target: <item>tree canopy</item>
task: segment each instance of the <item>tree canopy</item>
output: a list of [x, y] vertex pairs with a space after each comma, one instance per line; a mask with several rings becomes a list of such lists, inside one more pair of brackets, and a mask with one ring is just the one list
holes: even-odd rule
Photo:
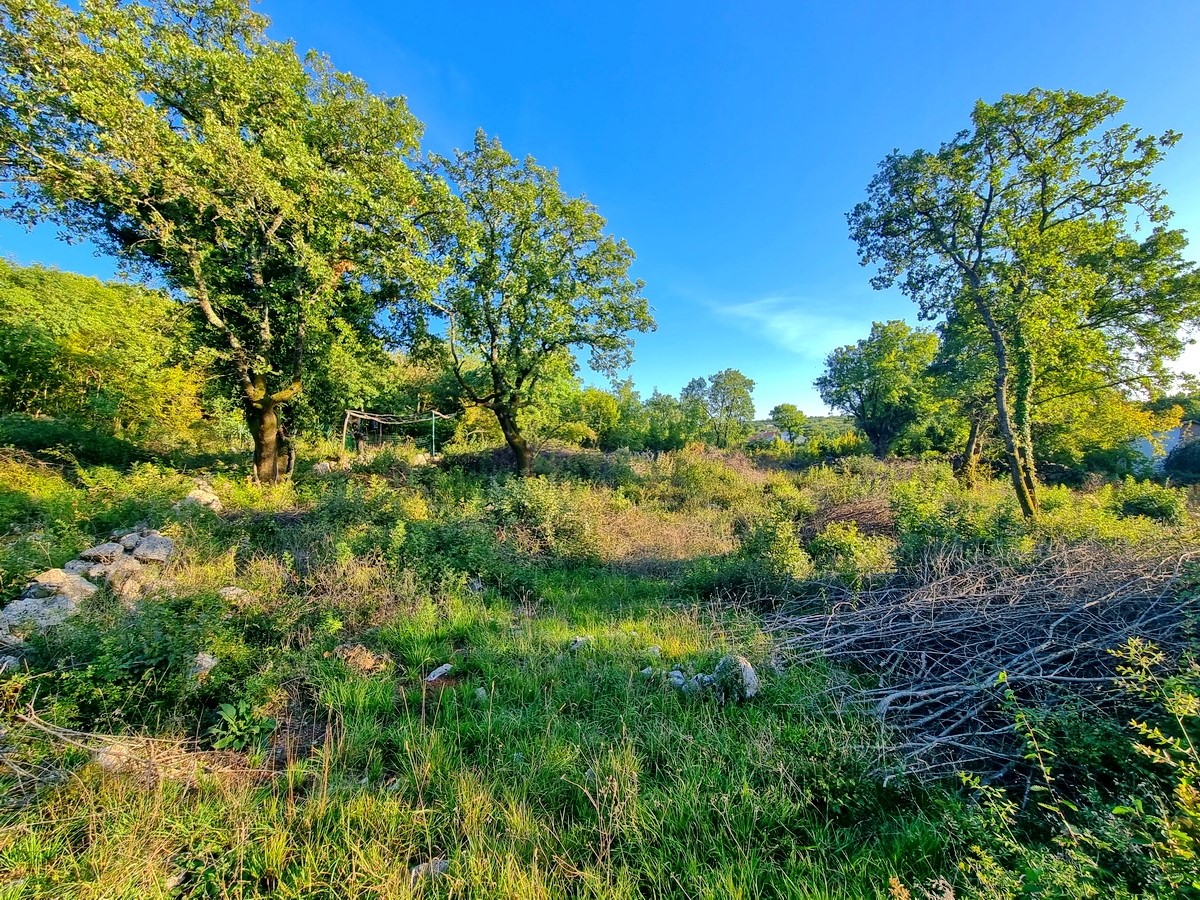
[[[993, 402], [1011, 477], [1025, 515], [1037, 513], [1033, 410], [1038, 385], [1050, 371], [1071, 369], [1081, 391], [1120, 384], [1148, 389], [1167, 378], [1165, 363], [1181, 352], [1180, 328], [1200, 317], [1200, 300], [1192, 267], [1182, 259], [1183, 233], [1168, 229], [1170, 212], [1150, 173], [1179, 135], [1145, 136], [1129, 125], [1107, 125], [1124, 105], [1114, 95], [1035, 90], [975, 105], [971, 126], [934, 151], [894, 152], [882, 161], [864, 200], [847, 215], [863, 264], [878, 265], [872, 284], [880, 289], [896, 282], [919, 306], [923, 317], [951, 316], [982, 329], [993, 364]], [[1139, 241], [1133, 228], [1144, 221], [1150, 232]]]
[[835, 349], [827, 358], [825, 372], [814, 382], [822, 398], [831, 407], [851, 415], [879, 458], [886, 456], [900, 438], [930, 407], [930, 383], [927, 371], [938, 350], [938, 337], [929, 331], [912, 328], [902, 321], [895, 320], [884, 323], [874, 323], [869, 337], [854, 344]]
[[150, 0], [139, 4], [94, 0], [78, 8], [48, 0], [1, 0], [0, 5], [0, 172], [3, 212], [21, 222], [56, 221], [72, 234], [89, 236], [131, 268], [160, 279], [180, 294], [197, 316], [200, 338], [220, 351], [225, 369], [243, 404], [256, 444], [256, 474], [265, 481], [278, 477], [279, 408], [302, 392], [308, 356], [335, 343], [322, 335], [334, 322], [367, 333], [381, 304], [428, 282], [431, 269], [414, 249], [420, 242], [420, 199], [427, 192], [411, 165], [421, 128], [401, 99], [373, 96], [364, 84], [315, 55], [300, 58], [292, 44], [268, 39], [265, 18], [250, 11], [247, 0]]
[[653, 330], [654, 324], [640, 282], [627, 275], [634, 256], [626, 242], [605, 233], [605, 221], [587, 199], [569, 197], [560, 187], [556, 173], [527, 159], [519, 163], [498, 141], [478, 132], [472, 149], [433, 159], [433, 173], [446, 180], [457, 203], [457, 213], [444, 219], [436, 258], [447, 272], [430, 307], [443, 321], [450, 362], [466, 402], [493, 411], [521, 472], [531, 472], [533, 456], [521, 422], [522, 411], [535, 402], [541, 381], [558, 368], [576, 369], [574, 349], [588, 348], [591, 368], [608, 375], [631, 362], [632, 333]]
[[698, 411], [707, 430], [717, 448], [725, 448], [735, 441], [745, 437], [749, 432], [755, 413], [752, 395], [755, 382], [736, 369], [728, 368], [706, 378], [695, 378], [681, 391], [680, 400], [685, 407]]

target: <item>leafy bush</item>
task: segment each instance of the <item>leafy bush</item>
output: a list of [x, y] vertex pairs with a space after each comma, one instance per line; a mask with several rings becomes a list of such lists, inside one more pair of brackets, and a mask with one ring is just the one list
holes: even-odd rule
[[551, 481], [541, 476], [525, 478], [510, 478], [495, 482], [487, 493], [488, 510], [497, 525], [513, 530], [519, 543], [526, 538], [530, 543], [529, 549], [536, 553], [548, 553], [567, 558], [593, 558], [597, 552], [596, 521], [588, 514], [591, 499], [586, 489]]
[[886, 572], [893, 566], [892, 553], [895, 542], [885, 537], [860, 534], [857, 524], [851, 521], [836, 521], [828, 524], [809, 544], [808, 550], [816, 567], [820, 572], [830, 574], [856, 588], [861, 586], [872, 576]]
[[764, 597], [791, 592], [798, 583], [813, 574], [813, 562], [798, 540], [792, 521], [776, 516], [754, 523], [742, 541], [737, 552], [727, 557], [701, 560], [690, 570], [688, 586], [702, 594], [727, 593]]
[[20, 412], [0, 417], [0, 445], [16, 448], [44, 459], [71, 460], [84, 465], [105, 465], [123, 467], [145, 456], [138, 447], [113, 435], [96, 430], [83, 423], [68, 420], [29, 416]]
[[944, 479], [914, 478], [896, 485], [891, 499], [899, 536], [897, 563], [901, 566], [918, 564], [930, 553], [958, 553], [968, 556], [980, 554], [1002, 555], [1018, 550], [1027, 544], [1028, 529], [1015, 500], [1006, 486], [995, 482], [986, 483], [967, 491], [947, 473]]
[[217, 710], [218, 722], [208, 730], [215, 749], [245, 750], [260, 749], [266, 742], [277, 727], [276, 721], [269, 717], [258, 716], [251, 704], [242, 699], [234, 704], [222, 703]]
[[1182, 490], [1158, 485], [1152, 482], [1139, 482], [1128, 476], [1124, 481], [1113, 493], [1113, 506], [1117, 513], [1124, 517], [1141, 516], [1170, 525], [1181, 525], [1186, 521], [1187, 515], [1186, 493]]

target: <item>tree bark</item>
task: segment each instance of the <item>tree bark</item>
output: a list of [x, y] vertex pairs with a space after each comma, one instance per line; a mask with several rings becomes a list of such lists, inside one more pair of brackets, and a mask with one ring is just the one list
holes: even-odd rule
[[1032, 482], [1027, 477], [1017, 434], [1014, 429], [1009, 397], [1010, 365], [1008, 351], [1003, 335], [985, 300], [977, 294], [975, 303], [993, 343], [997, 366], [994, 391], [997, 415], [997, 424], [1004, 443], [1006, 456], [1014, 489], [1023, 514], [1028, 519], [1035, 519], [1038, 513], [1036, 494], [1031, 490]]
[[967, 488], [972, 488], [977, 484], [979, 462], [981, 455], [983, 443], [983, 426], [984, 418], [981, 414], [972, 417], [966, 446], [956, 468], [956, 474]]
[[514, 456], [515, 467], [518, 474], [527, 477], [533, 475], [533, 465], [534, 457], [527, 441], [521, 433], [518, 425], [516, 412], [509, 408], [493, 408], [503, 434]]
[[294, 466], [294, 451], [282, 428], [279, 417], [278, 405], [267, 396], [257, 403], [247, 403], [246, 410], [247, 423], [254, 442], [254, 470], [256, 481], [266, 484], [274, 484], [282, 477], [290, 474]]

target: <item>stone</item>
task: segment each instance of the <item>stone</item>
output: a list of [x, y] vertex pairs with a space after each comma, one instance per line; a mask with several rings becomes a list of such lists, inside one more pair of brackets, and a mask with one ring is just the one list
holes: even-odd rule
[[640, 674], [643, 676], [648, 678], [653, 676], [655, 674], [655, 670], [652, 666], [648, 666], [641, 670]]
[[327, 461], [320, 461], [312, 468], [312, 474], [319, 477], [328, 476], [333, 470], [333, 466]]
[[36, 597], [22, 598], [14, 601], [0, 611], [0, 632], [9, 633], [15, 630], [26, 633], [42, 631], [59, 624], [78, 612], [78, 603], [66, 594], [57, 594], [49, 597]]
[[687, 680], [683, 672], [676, 670], [672, 670], [668, 675], [668, 682], [674, 687], [679, 688], [683, 688]]
[[242, 588], [235, 586], [227, 586], [218, 590], [218, 595], [224, 600], [230, 603], [235, 604], [243, 603], [252, 600], [254, 596], [251, 592]]
[[22, 664], [22, 660], [18, 657], [9, 655], [0, 655], [0, 673], [10, 670], [19, 670]]
[[213, 512], [218, 513], [222, 511], [222, 503], [211, 487], [206, 483], [198, 481], [195, 488], [174, 506], [177, 511], [190, 506], [205, 508]]
[[647, 649], [647, 653], [651, 656], [657, 658], [661, 657], [662, 653], [661, 647], [657, 645], [653, 645]]
[[94, 563], [80, 559], [75, 559], [64, 564], [62, 568], [67, 573], [83, 576], [93, 567]]
[[25, 589], [22, 595], [24, 599], [63, 595], [75, 603], [92, 596], [98, 589], [95, 585], [76, 574], [67, 572], [62, 569], [52, 569], [43, 572], [36, 576]]
[[590, 641], [590, 638], [586, 636], [576, 636], [571, 641], [567, 649], [572, 652], [576, 652], [584, 646]]
[[727, 655], [720, 660], [712, 676], [719, 694], [723, 700], [740, 702], [753, 698], [761, 689], [760, 680], [753, 666], [745, 657], [738, 655]]
[[475, 691], [475, 699], [481, 704], [487, 704], [489, 700], [489, 695], [486, 689], [482, 687], [478, 687]]
[[80, 555], [80, 559], [96, 562], [111, 562], [124, 553], [124, 548], [120, 543], [112, 542], [107, 542], [84, 550]]
[[452, 670], [453, 666], [447, 663], [439, 666], [427, 675], [425, 679], [426, 682], [434, 682], [448, 675]]
[[135, 531], [121, 536], [118, 541], [126, 552], [130, 552], [134, 550], [142, 538], [141, 534]]
[[129, 581], [140, 581], [144, 572], [144, 567], [135, 557], [124, 555], [109, 564], [104, 577], [109, 585], [115, 588], [120, 588]]
[[446, 874], [449, 869], [449, 863], [447, 859], [439, 857], [420, 864], [411, 868], [410, 873], [410, 879], [413, 884], [425, 880], [433, 880]]
[[202, 651], [197, 653], [190, 668], [188, 673], [189, 677], [201, 682], [206, 679], [211, 670], [217, 666], [219, 662], [218, 658], [208, 653]]
[[155, 532], [149, 532], [140, 540], [133, 553], [134, 558], [141, 562], [155, 562], [164, 563], [168, 561], [174, 556], [176, 550], [174, 540]]

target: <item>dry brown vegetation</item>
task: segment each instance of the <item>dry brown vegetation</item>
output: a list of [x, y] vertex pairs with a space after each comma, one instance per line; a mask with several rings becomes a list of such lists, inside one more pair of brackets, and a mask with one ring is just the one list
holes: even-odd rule
[[847, 592], [826, 611], [801, 616], [786, 609], [776, 614], [767, 629], [778, 636], [780, 654], [792, 664], [832, 661], [864, 676], [842, 688], [847, 704], [868, 709], [896, 734], [895, 748], [907, 770], [938, 774], [970, 766], [993, 772], [1010, 769], [1023, 754], [1021, 731], [1013, 726], [1016, 710], [1050, 711], [1068, 704], [1111, 709], [1116, 697], [1114, 652], [1133, 637], [1151, 641], [1170, 654], [1182, 650], [1187, 619], [1197, 607], [1194, 564], [1200, 555], [1194, 550], [1081, 545], [1045, 552], [1023, 566], [987, 558], [969, 564], [941, 558], [932, 563], [919, 584], [899, 583], [857, 593]]

